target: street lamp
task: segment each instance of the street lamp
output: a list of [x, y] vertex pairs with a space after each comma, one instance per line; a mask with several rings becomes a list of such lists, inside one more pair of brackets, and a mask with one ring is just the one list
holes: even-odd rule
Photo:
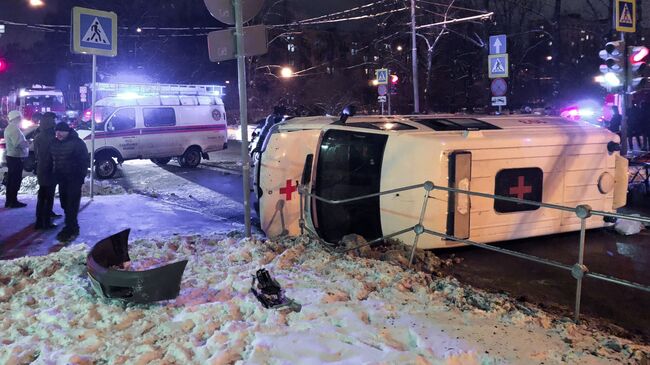
[[400, 45], [399, 44], [396, 48], [398, 52], [399, 50], [401, 52], [403, 49], [404, 48]]
[[377, 86], [379, 85], [379, 81], [377, 79], [373, 79], [371, 82], [372, 86]]
[[45, 4], [43, 0], [29, 0], [29, 5], [32, 7], [36, 8], [44, 6]]
[[289, 67], [283, 67], [281, 70], [280, 74], [282, 78], [291, 78], [293, 75], [293, 70]]

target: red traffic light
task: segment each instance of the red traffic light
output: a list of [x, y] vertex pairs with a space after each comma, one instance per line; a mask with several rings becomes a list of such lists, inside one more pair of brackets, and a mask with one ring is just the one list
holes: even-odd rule
[[391, 80], [389, 81], [393, 84], [397, 84], [399, 80], [399, 77], [396, 75], [391, 75]]
[[650, 51], [647, 47], [643, 46], [635, 46], [637, 47], [633, 47], [630, 53], [630, 62], [634, 64], [642, 62], [644, 62], [646, 57], [650, 54]]
[[4, 72], [6, 70], [7, 66], [7, 64], [5, 60], [1, 59], [0, 60], [0, 72]]

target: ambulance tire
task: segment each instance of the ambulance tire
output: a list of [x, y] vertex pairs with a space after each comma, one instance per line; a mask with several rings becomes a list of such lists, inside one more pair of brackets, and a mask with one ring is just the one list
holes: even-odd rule
[[196, 168], [200, 164], [201, 160], [201, 150], [197, 147], [191, 147], [186, 150], [184, 154], [177, 159], [181, 167], [192, 168]]
[[166, 157], [168, 158], [154, 158], [150, 160], [157, 165], [162, 166], [166, 165], [167, 164], [171, 161], [171, 157]]
[[103, 155], [105, 156], [100, 156], [96, 159], [95, 166], [95, 176], [99, 179], [108, 179], [114, 176], [117, 170], [117, 165], [114, 159], [109, 155]]

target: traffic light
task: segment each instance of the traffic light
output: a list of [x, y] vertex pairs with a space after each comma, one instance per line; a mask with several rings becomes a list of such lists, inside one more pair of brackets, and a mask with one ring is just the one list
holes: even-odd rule
[[600, 65], [600, 71], [602, 74], [602, 78], [599, 78], [602, 86], [609, 89], [623, 86], [624, 66], [624, 49], [625, 45], [623, 41], [615, 41], [613, 42], [608, 42], [603, 50], [599, 52], [599, 57], [605, 61], [605, 63]]
[[628, 51], [629, 55], [629, 63], [627, 76], [628, 84], [630, 88], [630, 92], [640, 88], [645, 84], [646, 80], [644, 76], [644, 71], [647, 67], [648, 55], [650, 54], [650, 50], [644, 46], [635, 46], [633, 47], [629, 47]]
[[393, 74], [394, 75], [390, 75], [390, 93], [394, 95], [395, 94], [397, 93], [397, 87], [399, 79], [399, 77], [398, 76]]
[[4, 72], [7, 68], [7, 64], [5, 60], [1, 58], [0, 59], [0, 73]]

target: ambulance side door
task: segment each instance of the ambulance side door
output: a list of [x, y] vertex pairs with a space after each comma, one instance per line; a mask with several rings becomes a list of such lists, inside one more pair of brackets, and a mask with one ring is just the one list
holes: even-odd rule
[[140, 130], [137, 126], [136, 122], [137, 118], [136, 108], [131, 107], [127, 107], [116, 110], [106, 123], [106, 147], [112, 147], [118, 150], [125, 160], [138, 158], [140, 154]]
[[142, 107], [143, 121], [143, 126], [141, 138], [141, 150], [142, 158], [163, 158], [177, 156], [183, 152], [178, 149], [179, 142], [186, 138], [188, 134], [176, 128], [177, 122], [177, 117], [175, 108], [171, 106], [162, 106], [158, 107]]

